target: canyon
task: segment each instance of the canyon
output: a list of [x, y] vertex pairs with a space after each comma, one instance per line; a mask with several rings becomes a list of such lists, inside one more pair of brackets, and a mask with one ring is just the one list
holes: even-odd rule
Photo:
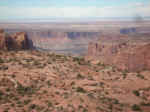
[[9, 33], [12, 33], [20, 31], [26, 32], [28, 36], [33, 41], [33, 45], [39, 50], [52, 51], [59, 53], [72, 54], [77, 54], [81, 55], [85, 54], [85, 53], [87, 49], [88, 43], [91, 41], [95, 41], [99, 38], [100, 34], [100, 32], [92, 31], [66, 31], [48, 30], [26, 30], [10, 29], [5, 30]]
[[20, 23], [10, 23], [12, 24], [6, 23], [7, 24], [1, 23], [0, 26], [5, 29], [8, 34], [12, 35], [17, 32], [25, 32], [28, 37], [32, 42], [35, 49], [42, 51], [55, 52], [55, 53], [64, 54], [75, 56], [85, 56], [85, 59], [92, 61], [99, 61], [105, 64], [113, 65], [123, 70], [134, 71], [139, 71], [145, 69], [150, 69], [148, 47], [149, 49], [150, 37], [150, 21], [145, 21], [141, 23], [132, 22], [128, 21], [104, 21], [102, 22], [77, 23]]
[[59, 24], [49, 23], [20, 24], [10, 23], [0, 24], [0, 28], [5, 29], [0, 31], [0, 112], [149, 112], [150, 108], [150, 60], [150, 55], [149, 51], [150, 47], [150, 32], [149, 30], [150, 26], [149, 22], [137, 24], [130, 22], [102, 22], [98, 23], [63, 23]]
[[[126, 35], [131, 35], [136, 33], [137, 35], [132, 38], [135, 38], [140, 35], [147, 35], [150, 33], [148, 29], [150, 28], [150, 22], [148, 21], [144, 21], [146, 22], [139, 23], [128, 21], [100, 21], [98, 22], [88, 22], [64, 23], [14, 23], [0, 23], [0, 27], [6, 30], [7, 33], [24, 32], [26, 32], [28, 36], [33, 42], [33, 44], [38, 50], [51, 51], [58, 53], [65, 54], [73, 55], [84, 56], [87, 54], [88, 48], [88, 44], [91, 42], [97, 42], [102, 36], [107, 34], [108, 37], [107, 40], [114, 40], [117, 38], [112, 38], [119, 34]], [[110, 35], [114, 35], [111, 38]]]

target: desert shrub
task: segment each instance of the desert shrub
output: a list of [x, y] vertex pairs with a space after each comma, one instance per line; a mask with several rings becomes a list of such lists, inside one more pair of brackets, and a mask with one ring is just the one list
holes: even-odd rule
[[2, 100], [2, 99], [4, 95], [4, 94], [1, 90], [0, 93], [0, 100]]
[[33, 65], [37, 66], [41, 64], [42, 63], [39, 63], [36, 59], [33, 64]]
[[89, 111], [85, 108], [84, 107], [83, 112], [87, 112]]
[[24, 105], [26, 105], [30, 103], [32, 101], [29, 99], [25, 100], [24, 101]]
[[100, 62], [96, 65], [104, 67], [107, 66], [103, 63]]
[[94, 93], [88, 93], [87, 96], [91, 98], [95, 98], [93, 94]]
[[84, 88], [79, 87], [78, 86], [76, 91], [78, 92], [85, 93], [87, 92], [83, 89]]
[[34, 93], [35, 91], [35, 89], [31, 87], [26, 87], [20, 84], [18, 84], [17, 91], [19, 94], [24, 95], [29, 94], [30, 95]]
[[115, 104], [119, 104], [119, 101], [116, 99], [114, 99], [113, 103]]
[[52, 86], [51, 85], [51, 83], [49, 79], [46, 83], [47, 83], [48, 87]]
[[82, 65], [87, 64], [87, 62], [86, 64], [84, 58], [77, 57], [73, 57], [73, 61], [79, 63], [77, 64]]
[[36, 108], [38, 106], [36, 104], [32, 104], [29, 106], [29, 110], [30, 108], [31, 110]]
[[80, 73], [77, 75], [77, 79], [84, 79], [84, 75], [83, 77]]
[[47, 64], [48, 62], [48, 64], [52, 64], [51, 60], [48, 60]]
[[133, 105], [131, 106], [133, 107], [131, 107], [133, 111], [140, 111], [141, 109], [139, 105], [135, 104]]
[[136, 76], [142, 79], [145, 79], [145, 77], [139, 73], [136, 75]]
[[9, 109], [5, 109], [4, 112], [9, 112]]
[[140, 96], [140, 95], [139, 91], [135, 90], [134, 89], [133, 94], [136, 96]]
[[0, 66], [0, 70], [8, 70], [8, 66], [7, 66], [3, 65], [5, 66]]
[[73, 61], [79, 61], [80, 59], [76, 57], [73, 57]]
[[124, 80], [127, 76], [128, 70], [124, 70], [122, 73]]
[[47, 103], [48, 107], [52, 107], [52, 105], [51, 101], [48, 101]]
[[72, 86], [76, 84], [75, 83], [73, 80], [70, 85]]
[[111, 104], [107, 107], [111, 110], [113, 109], [113, 105]]
[[150, 103], [141, 102], [140, 105], [145, 106], [150, 106]]
[[4, 63], [4, 61], [1, 57], [0, 59], [0, 63]]

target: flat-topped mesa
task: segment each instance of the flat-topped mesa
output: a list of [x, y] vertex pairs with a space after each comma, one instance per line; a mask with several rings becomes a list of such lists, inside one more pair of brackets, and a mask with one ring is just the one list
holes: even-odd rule
[[3, 50], [24, 50], [31, 49], [33, 48], [33, 44], [31, 40], [30, 41], [27, 35], [25, 32], [21, 32], [15, 33], [10, 35], [5, 33], [4, 30], [0, 30], [0, 49]]
[[123, 70], [128, 70], [130, 72], [135, 72], [140, 71], [146, 69], [150, 70], [150, 51], [149, 53], [150, 48], [150, 44], [148, 43], [129, 44], [128, 42], [124, 42], [122, 43], [114, 43], [116, 44], [108, 43], [90, 43], [88, 49], [88, 54], [87, 59], [92, 60], [100, 61], [102, 63], [115, 66], [120, 69]]

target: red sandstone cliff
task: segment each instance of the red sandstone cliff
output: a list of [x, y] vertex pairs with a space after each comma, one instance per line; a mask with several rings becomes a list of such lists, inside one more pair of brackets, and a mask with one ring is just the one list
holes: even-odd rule
[[25, 32], [21, 32], [15, 33], [11, 35], [6, 34], [4, 31], [5, 30], [0, 30], [0, 49], [3, 50], [17, 50], [28, 49], [33, 48], [33, 46], [32, 41], [28, 39], [27, 34]]
[[120, 43], [90, 43], [88, 47], [88, 54], [87, 58], [90, 60], [98, 60], [102, 63], [116, 66], [118, 68], [123, 70], [127, 70], [131, 72], [140, 71], [144, 69], [149, 69], [150, 71], [150, 54], [149, 49], [150, 51], [150, 45], [149, 43], [139, 44], [124, 42]]

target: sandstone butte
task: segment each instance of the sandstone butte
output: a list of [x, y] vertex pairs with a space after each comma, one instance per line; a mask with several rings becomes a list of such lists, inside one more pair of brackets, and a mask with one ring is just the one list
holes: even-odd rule
[[116, 44], [108, 43], [89, 43], [88, 50], [88, 54], [86, 58], [86, 59], [91, 60], [94, 62], [99, 62], [105, 64], [112, 65], [122, 70], [126, 70], [130, 72], [136, 72], [141, 71], [146, 69], [150, 70], [150, 51], [149, 53], [150, 48], [150, 44], [148, 43], [140, 43], [136, 44], [125, 42], [121, 42], [123, 43], [114, 43]]
[[0, 50], [25, 50], [33, 48], [33, 44], [31, 40], [30, 40], [25, 32], [19, 32], [11, 34], [4, 33], [6, 32], [2, 29], [0, 29]]

